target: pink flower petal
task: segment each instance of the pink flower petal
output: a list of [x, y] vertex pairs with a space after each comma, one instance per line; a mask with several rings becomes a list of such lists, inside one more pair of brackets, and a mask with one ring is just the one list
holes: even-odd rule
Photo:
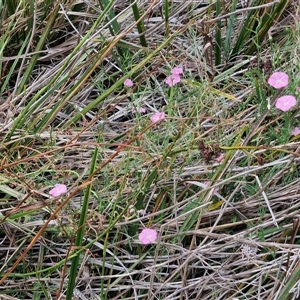
[[268, 80], [268, 84], [277, 89], [279, 89], [287, 86], [289, 81], [289, 79], [288, 75], [284, 72], [274, 72], [270, 77]]
[[[214, 190], [214, 194], [219, 191], [219, 187], [215, 187]], [[204, 184], [206, 186], [210, 185], [210, 181], [205, 181]]]
[[277, 99], [275, 107], [283, 111], [288, 111], [291, 107], [295, 106], [297, 102], [295, 97], [291, 95], [285, 95], [287, 96], [283, 96]]
[[174, 75], [178, 75], [183, 74], [183, 68], [181, 67], [175, 67], [171, 70], [171, 74]]
[[291, 134], [294, 136], [296, 136], [300, 134], [300, 128], [299, 127], [295, 127], [292, 131]]
[[142, 113], [146, 113], [146, 108], [140, 107], [139, 109], [138, 107], [138, 112]]
[[57, 197], [61, 195], [66, 193], [67, 192], [67, 188], [66, 185], [62, 184], [59, 184], [57, 185], [49, 191], [49, 194], [53, 196], [53, 197]]
[[167, 77], [165, 81], [167, 85], [171, 86], [170, 87], [174, 85], [173, 81], [170, 75], [169, 77]]
[[157, 231], [153, 229], [146, 228], [141, 231], [138, 237], [142, 244], [147, 245], [152, 243], [156, 240], [157, 236]]
[[216, 158], [216, 161], [220, 163], [225, 157], [225, 155], [226, 154], [222, 153]]
[[124, 81], [124, 85], [127, 87], [132, 87], [133, 85], [133, 81], [131, 79], [127, 79]]
[[176, 74], [174, 74], [170, 75], [169, 77], [167, 77], [165, 81], [167, 85], [171, 86], [170, 87], [175, 85], [181, 81], [180, 75]]
[[153, 114], [150, 118], [151, 122], [154, 123], [164, 120], [166, 118], [165, 113], [166, 112], [157, 112]]

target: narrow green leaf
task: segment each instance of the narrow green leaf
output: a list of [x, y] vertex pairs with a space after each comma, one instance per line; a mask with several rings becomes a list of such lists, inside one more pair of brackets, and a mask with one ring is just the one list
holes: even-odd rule
[[[112, 7], [114, 3], [113, 1], [108, 2], [107, 0], [98, 0], [98, 2], [102, 10], [107, 12], [107, 17], [105, 18], [107, 22], [108, 23], [109, 23], [108, 27], [110, 32], [112, 36], [115, 36], [120, 33], [121, 29], [121, 28], [118, 22], [115, 17]], [[125, 49], [125, 53], [123, 49], [117, 46], [117, 50], [119, 55], [123, 58], [127, 49]], [[119, 58], [117, 56], [115, 57], [116, 61], [119, 61]]]
[[[35, 49], [36, 52], [41, 51], [47, 39], [55, 21], [56, 20], [59, 9], [59, 5], [57, 5], [55, 9], [52, 12], [50, 16], [49, 20], [46, 25], [41, 36]], [[34, 54], [31, 58], [27, 67], [23, 75], [23, 77], [17, 89], [16, 93], [19, 94], [24, 90], [24, 87], [31, 75], [33, 69], [36, 64], [39, 54]]]
[[[223, 46], [222, 38], [221, 33], [222, 28], [222, 24], [220, 20], [217, 21], [217, 22], [215, 38], [215, 65], [217, 66], [221, 64], [222, 57], [222, 53], [221, 50]], [[221, 1], [219, 0], [217, 0], [216, 4], [216, 16], [220, 16], [222, 11], [221, 8]]]
[[290, 0], [281, 0], [280, 2], [270, 9], [270, 11], [266, 10], [262, 10], [263, 14], [258, 16], [260, 20], [259, 24], [257, 28], [253, 28], [256, 32], [256, 40], [252, 42], [246, 52], [247, 55], [252, 55], [257, 49], [257, 45], [261, 45], [267, 34], [269, 30], [276, 22], [282, 15], [286, 10], [286, 9], [290, 2]]
[[[5, 137], [5, 141], [9, 141], [11, 137], [14, 133], [16, 129], [21, 128], [22, 128], [21, 124], [25, 124], [21, 121], [25, 115], [26, 112], [28, 112], [32, 104], [36, 102], [48, 91], [53, 88], [52, 86], [66, 69], [68, 69], [68, 66], [73, 56], [79, 49], [83, 47], [83, 46], [93, 33], [95, 29], [103, 19], [105, 17], [105, 13], [103, 12], [95, 22], [92, 27], [86, 34], [83, 39], [81, 39], [77, 46], [74, 49], [64, 64], [60, 69], [58, 73], [54, 76], [48, 84], [37, 92], [30, 102], [22, 111], [22, 113], [18, 116], [9, 132]], [[62, 83], [65, 81], [60, 79], [60, 82]], [[54, 117], [54, 115], [51, 116]]]
[[[17, 66], [21, 59], [15, 59], [8, 72], [3, 83], [2, 84], [0, 90], [0, 95], [2, 95], [8, 86], [9, 82], [10, 81], [13, 74], [16, 70], [16, 66]], [[26, 46], [27, 45], [30, 38], [31, 33], [28, 33], [24, 41], [21, 46], [17, 55], [22, 55]], [[0, 46], [0, 60], [2, 56], [2, 50], [4, 50], [6, 43], [2, 46], [4, 47]], [[0, 61], [0, 74], [1, 72], [2, 64]], [[4, 43], [5, 41], [6, 37], [5, 39], [4, 37]], [[8, 39], [7, 37], [7, 41], [8, 43]]]
[[[80, 218], [78, 225], [78, 229], [75, 242], [75, 247], [80, 248], [83, 244], [83, 239], [85, 231], [86, 221], [89, 202], [91, 194], [92, 186], [91, 182], [87, 187], [85, 192], [83, 201], [81, 209]], [[72, 258], [69, 281], [68, 282], [68, 287], [66, 296], [66, 300], [71, 300], [73, 296], [73, 292], [75, 287], [75, 283], [79, 264], [80, 254], [78, 254]], [[99, 152], [98, 147], [96, 147], [93, 156], [90, 168], [90, 175], [94, 173], [97, 164], [98, 152]], [[99, 143], [101, 139], [100, 134], [97, 142]]]
[[132, 8], [135, 19], [137, 23], [137, 28], [140, 35], [140, 42], [143, 47], [147, 47], [147, 44], [145, 36], [144, 22], [143, 20], [137, 21], [140, 19], [140, 15], [139, 12], [138, 7], [135, 0], [130, 0], [132, 4]]
[[[236, 15], [234, 14], [230, 16], [228, 22], [224, 44], [224, 49], [226, 56], [227, 59], [229, 55], [231, 50], [231, 44], [232, 40], [234, 40], [234, 24], [236, 17]], [[231, 12], [235, 12], [237, 7], [238, 0], [234, 0], [232, 4]]]
[[164, 12], [165, 28], [166, 36], [169, 36], [170, 31], [169, 22], [169, 0], [165, 0], [164, 3]]
[[[296, 285], [299, 280], [300, 276], [300, 262], [298, 262], [298, 263], [286, 284], [285, 285], [283, 289], [282, 289], [278, 298], [278, 300], [285, 300], [289, 299], [293, 298], [293, 294], [290, 294], [290, 292], [295, 285]], [[291, 297], [289, 298], [286, 297], [289, 295], [291, 295]]]

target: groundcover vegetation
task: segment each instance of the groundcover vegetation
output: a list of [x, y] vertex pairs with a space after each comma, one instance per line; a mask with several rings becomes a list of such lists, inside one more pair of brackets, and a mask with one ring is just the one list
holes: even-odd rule
[[0, 299], [254, 299], [298, 299], [300, 293], [299, 178], [300, 144], [299, 99], [300, 91], [300, 11], [298, 1], [284, 0], [229, 0], [169, 1], [165, 0], [33, 1], [0, 1], [0, 196]]

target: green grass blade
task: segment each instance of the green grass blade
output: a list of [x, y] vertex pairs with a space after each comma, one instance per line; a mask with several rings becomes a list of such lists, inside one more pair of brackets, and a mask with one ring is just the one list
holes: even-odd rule
[[[121, 28], [118, 22], [115, 17], [116, 17], [112, 9], [113, 1], [110, 1], [110, 3], [106, 0], [100, 0], [98, 1], [100, 6], [103, 11], [107, 11], [107, 15], [106, 19], [107, 23], [109, 23], [108, 27], [110, 32], [112, 36], [115, 36], [120, 33], [121, 29]], [[124, 57], [125, 53], [127, 49], [123, 49], [117, 46], [117, 50], [120, 57]], [[118, 62], [119, 59], [116, 55], [115, 58]]]
[[130, 0], [132, 4], [132, 8], [134, 16], [134, 17], [137, 23], [137, 28], [140, 35], [140, 42], [143, 47], [147, 47], [147, 44], [145, 34], [144, 22], [145, 21], [141, 20], [138, 22], [139, 18], [140, 20], [140, 15], [138, 7], [135, 0]]
[[98, 97], [93, 101], [86, 106], [81, 112], [77, 114], [68, 121], [66, 123], [63, 128], [66, 128], [72, 124], [73, 124], [78, 121], [81, 117], [100, 103], [108, 96], [116, 90], [123, 84], [126, 79], [131, 77], [131, 76], [137, 72], [144, 66], [160, 51], [167, 45], [179, 34], [180, 34], [180, 30], [175, 34], [174, 34], [168, 38], [159, 46], [144, 59], [138, 64], [130, 71], [117, 82], [110, 87], [110, 88], [106, 90]]
[[241, 51], [249, 41], [251, 33], [250, 27], [251, 29], [254, 25], [256, 19], [255, 14], [255, 10], [250, 10], [247, 14], [247, 16], [244, 21], [243, 26], [240, 32], [236, 34], [238, 35], [235, 44], [231, 53], [231, 58], [232, 58], [239, 54]]
[[252, 29], [257, 33], [255, 41], [252, 41], [248, 48], [246, 52], [247, 55], [252, 55], [257, 49], [257, 45], [261, 45], [265, 38], [269, 30], [280, 17], [282, 16], [290, 2], [290, 0], [281, 0], [280, 2], [270, 9], [270, 13], [268, 10], [264, 10], [262, 16], [258, 16], [261, 20], [258, 27]]
[[9, 15], [10, 16], [14, 15], [17, 10], [17, 4], [16, 6], [17, 1], [11, 0], [7, 0], [9, 1], [5, 1], [8, 11]]
[[[32, 115], [37, 108], [42, 106], [42, 105], [50, 96], [54, 91], [60, 87], [69, 79], [68, 75], [65, 76], [60, 78], [60, 81], [50, 88], [51, 87], [42, 90], [47, 90], [47, 91], [42, 97], [38, 98], [39, 93], [34, 97], [31, 100], [21, 112], [14, 123], [12, 128], [10, 132], [6, 137], [7, 142], [8, 141], [15, 130], [18, 129], [22, 128], [27, 130], [28, 131], [32, 129], [38, 123], [36, 122], [41, 122], [41, 124], [46, 124], [44, 123], [48, 122], [51, 117], [51, 115], [47, 114], [43, 114], [43, 116], [38, 119], [38, 118], [31, 122], [25, 127], [26, 123], [28, 122], [28, 118]], [[38, 131], [41, 127], [42, 126], [37, 126], [34, 132], [38, 132]], [[58, 102], [55, 107], [57, 107], [60, 103], [61, 102]]]
[[165, 0], [164, 5], [164, 14], [165, 28], [166, 36], [168, 37], [170, 33], [169, 16], [169, 9], [170, 9], [169, 5], [169, 1], [167, 0]]
[[[18, 64], [21, 59], [15, 59], [9, 70], [3, 83], [1, 84], [0, 95], [2, 95], [8, 86], [13, 74], [15, 71]], [[27, 45], [31, 35], [32, 34], [28, 33], [18, 53], [18, 55], [22, 55], [26, 46]], [[0, 59], [1, 61], [2, 54], [2, 50], [5, 48], [6, 44], [2, 46], [0, 46]], [[2, 62], [0, 62], [0, 74], [1, 72], [2, 66]], [[2, 39], [0, 42], [2, 43]]]
[[[215, 37], [215, 65], [217, 66], [221, 64], [222, 58], [222, 54], [221, 50], [223, 47], [223, 43], [221, 33], [222, 28], [222, 24], [220, 20], [219, 20], [215, 23], [217, 23]], [[222, 11], [221, 6], [221, 1], [219, 0], [217, 0], [216, 4], [216, 15], [217, 17], [220, 16]]]
[[[56, 21], [59, 9], [59, 5], [57, 5], [51, 14], [39, 41], [34, 51], [38, 51], [42, 50], [52, 28], [55, 21]], [[39, 54], [34, 54], [31, 58], [27, 67], [24, 73], [21, 81], [16, 91], [17, 94], [20, 94], [24, 89], [24, 87], [31, 75], [32, 71], [34, 68], [36, 64]]]
[[[228, 24], [226, 30], [226, 34], [224, 44], [224, 50], [226, 57], [227, 59], [229, 55], [231, 50], [231, 42], [234, 38], [234, 30], [236, 15], [234, 14], [229, 17]], [[232, 7], [231, 12], [235, 12], [237, 7], [238, 0], [234, 0], [232, 4]]]
[[[79, 49], [83, 47], [86, 42], [90, 37], [94, 30], [99, 24], [105, 16], [104, 11], [95, 22], [92, 27], [74, 49], [64, 64], [59, 71], [51, 80], [45, 87], [41, 88], [26, 106], [18, 116], [14, 122], [9, 132], [6, 136], [6, 141], [9, 141], [11, 137], [17, 129], [23, 128], [23, 125], [28, 121], [28, 117], [32, 114], [34, 110], [32, 110], [32, 105], [34, 105], [34, 109], [37, 109], [37, 106], [33, 103], [38, 103], [40, 107], [44, 101], [39, 100], [44, 99], [45, 101], [49, 98], [42, 96], [46, 94], [49, 94], [49, 90], [52, 90], [59, 87], [67, 80], [69, 75], [64, 75], [61, 79], [60, 77], [63, 72], [65, 72], [73, 56]], [[48, 120], [54, 116], [52, 113], [52, 116], [42, 116]], [[59, 79], [59, 83], [55, 82]], [[54, 83], [54, 87], [52, 86]]]
[[[290, 294], [291, 289], [296, 285], [299, 280], [300, 276], [300, 264], [299, 261], [296, 267], [290, 277], [288, 281], [280, 293], [279, 297], [276, 299], [280, 300], [293, 299], [295, 299], [291, 296], [293, 296], [293, 294]], [[291, 297], [287, 298], [289, 294]]]
[[[228, 151], [222, 163], [211, 178], [211, 182], [218, 181], [224, 173], [225, 172], [224, 170], [228, 167], [225, 167], [232, 157], [234, 153], [234, 151]], [[185, 219], [183, 224], [180, 229], [180, 232], [185, 232], [183, 231], [188, 230], [192, 229], [199, 218], [200, 215], [200, 218], [202, 213], [200, 210], [200, 213], [192, 213], [188, 216]], [[204, 205], [207, 200], [212, 195], [213, 191], [212, 189], [209, 189], [202, 194], [199, 198], [196, 203], [190, 203], [191, 209], [198, 207], [200, 205]], [[239, 145], [242, 136], [246, 128], [242, 128], [242, 129], [239, 133], [234, 142], [233, 145]]]
[[[89, 202], [91, 194], [92, 187], [92, 183], [90, 183], [86, 188], [80, 214], [80, 218], [78, 226], [78, 229], [75, 242], [75, 246], [76, 248], [80, 248], [83, 244], [83, 239], [85, 231], [86, 221]], [[73, 292], [75, 287], [75, 284], [78, 268], [80, 256], [79, 254], [72, 258], [71, 268], [70, 271], [70, 275], [68, 283], [68, 287], [66, 297], [67, 300], [71, 300], [73, 296]], [[96, 168], [98, 156], [98, 151], [99, 153], [98, 147], [96, 147], [93, 156], [90, 168], [90, 174], [91, 176], [94, 172]], [[101, 139], [100, 136], [99, 134], [98, 141], [98, 143]]]
[[113, 36], [117, 35], [120, 31], [120, 26], [115, 18], [115, 15], [112, 9], [113, 1], [110, 1], [110, 3], [106, 0], [99, 0], [98, 2], [100, 6], [103, 11], [107, 11], [107, 14], [106, 21], [110, 23], [112, 23], [108, 25], [111, 35]]

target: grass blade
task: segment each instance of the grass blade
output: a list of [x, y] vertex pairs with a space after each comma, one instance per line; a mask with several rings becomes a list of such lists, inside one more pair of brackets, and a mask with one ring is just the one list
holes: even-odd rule
[[130, 0], [132, 4], [132, 8], [135, 20], [137, 23], [137, 28], [140, 35], [140, 42], [143, 47], [147, 47], [147, 44], [145, 34], [144, 21], [139, 19], [141, 18], [138, 7], [135, 0]]
[[[81, 248], [83, 244], [83, 240], [85, 231], [86, 222], [88, 207], [91, 194], [92, 186], [91, 182], [86, 188], [80, 214], [80, 219], [78, 225], [78, 229], [75, 242], [75, 248]], [[66, 300], [72, 300], [73, 296], [73, 291], [74, 291], [77, 274], [80, 257], [79, 254], [72, 258], [69, 281], [68, 282], [68, 287], [66, 296]], [[99, 150], [96, 146], [93, 156], [90, 168], [90, 175], [92, 175], [96, 168]], [[100, 134], [97, 141], [100, 142]]]

